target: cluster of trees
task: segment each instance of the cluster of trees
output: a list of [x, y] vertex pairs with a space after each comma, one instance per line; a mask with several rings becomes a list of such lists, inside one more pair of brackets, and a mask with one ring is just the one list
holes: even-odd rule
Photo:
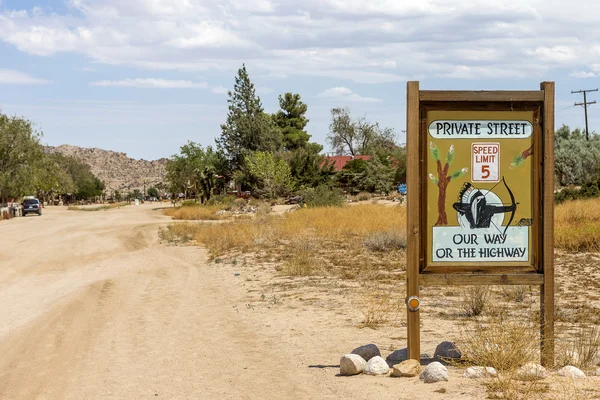
[[589, 135], [589, 140], [586, 140], [585, 131], [578, 129], [572, 130], [567, 126], [564, 125], [556, 131], [555, 138], [555, 173], [558, 184], [561, 186], [596, 184], [600, 183], [600, 135], [593, 132]]
[[9, 116], [0, 112], [0, 203], [4, 203], [9, 199], [17, 199], [26, 195], [35, 195], [43, 201], [54, 197], [68, 194], [77, 199], [85, 199], [102, 195], [104, 188], [104, 183], [97, 178], [91, 171], [89, 165], [83, 163], [72, 157], [68, 157], [55, 153], [45, 153], [40, 143], [42, 133], [34, 129], [32, 122], [15, 116]]
[[357, 160], [350, 162], [343, 174], [335, 174], [333, 167], [322, 154], [323, 146], [311, 140], [311, 135], [305, 130], [309, 121], [306, 115], [308, 107], [302, 100], [299, 94], [286, 93], [278, 97], [280, 109], [274, 114], [266, 113], [249, 77], [246, 67], [242, 66], [238, 71], [233, 90], [228, 93], [228, 113], [215, 146], [204, 147], [192, 141], [181, 147], [180, 153], [171, 157], [167, 164], [167, 178], [172, 192], [194, 193], [196, 199], [208, 200], [213, 193], [223, 191], [231, 180], [236, 181], [236, 190], [248, 190], [263, 197], [272, 198], [319, 186], [331, 186], [339, 182], [348, 185], [357, 190], [390, 191], [395, 184], [403, 181], [405, 174], [405, 149], [396, 144], [394, 130], [387, 128], [381, 128], [378, 123], [371, 123], [364, 118], [353, 120], [348, 109], [336, 108], [331, 110], [332, 118], [328, 140], [337, 155], [371, 155], [369, 161]]

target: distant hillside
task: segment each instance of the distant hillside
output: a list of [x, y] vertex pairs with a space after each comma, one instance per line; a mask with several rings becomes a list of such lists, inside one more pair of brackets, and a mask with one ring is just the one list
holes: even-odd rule
[[144, 179], [146, 182], [146, 189], [160, 182], [163, 182], [166, 174], [165, 168], [167, 159], [163, 158], [155, 161], [138, 160], [130, 158], [124, 153], [94, 148], [84, 148], [68, 145], [62, 145], [57, 147], [46, 146], [45, 151], [52, 153], [56, 152], [66, 156], [71, 156], [76, 158], [85, 163], [90, 165], [92, 172], [100, 179], [105, 182], [107, 194], [114, 190], [118, 190], [122, 192], [130, 192], [136, 189], [143, 190], [144, 186]]

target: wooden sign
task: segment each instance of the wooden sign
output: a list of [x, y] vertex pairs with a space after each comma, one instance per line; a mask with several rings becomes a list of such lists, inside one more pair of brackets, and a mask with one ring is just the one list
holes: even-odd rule
[[541, 300], [542, 364], [552, 365], [554, 356], [553, 330], [554, 286], [553, 260], [554, 106], [554, 82], [543, 82], [539, 91], [419, 91], [419, 82], [409, 82], [407, 86], [407, 185], [408, 229], [407, 280], [408, 346], [410, 358], [418, 359], [420, 354], [419, 311], [421, 307], [419, 285], [541, 285]]

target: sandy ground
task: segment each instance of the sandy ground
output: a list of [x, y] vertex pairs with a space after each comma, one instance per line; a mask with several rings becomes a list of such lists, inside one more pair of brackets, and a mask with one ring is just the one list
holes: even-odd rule
[[[340, 355], [360, 345], [375, 342], [387, 354], [404, 342], [406, 328], [359, 329], [344, 308], [328, 306], [329, 289], [323, 288], [320, 298], [289, 301], [260, 282], [273, 276], [259, 268], [245, 268], [238, 262], [208, 262], [206, 251], [194, 246], [172, 246], [159, 243], [157, 232], [159, 226], [170, 221], [150, 204], [96, 212], [68, 211], [64, 208], [45, 208], [43, 217], [31, 216], [0, 223], [0, 305], [0, 399], [282, 399], [485, 399], [485, 391], [480, 385], [460, 377], [461, 370], [451, 368], [449, 382], [426, 385], [417, 379], [359, 376], [347, 378], [338, 376]], [[423, 351], [433, 353], [434, 341], [423, 343]], [[435, 324], [438, 332], [452, 328]]]

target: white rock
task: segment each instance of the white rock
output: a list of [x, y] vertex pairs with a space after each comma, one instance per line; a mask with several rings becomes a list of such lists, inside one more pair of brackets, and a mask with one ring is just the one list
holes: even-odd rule
[[557, 374], [561, 376], [570, 377], [576, 379], [586, 378], [586, 376], [584, 372], [583, 372], [579, 369], [573, 366], [566, 366], [558, 370]]
[[600, 376], [600, 367], [596, 369], [595, 374], [596, 376]]
[[419, 361], [414, 360], [410, 359], [411, 360], [406, 360], [400, 363], [393, 366], [392, 376], [397, 377], [414, 377], [418, 375], [421, 371], [421, 366]]
[[497, 372], [495, 368], [489, 367], [475, 366], [467, 368], [463, 375], [463, 377], [471, 379], [475, 379], [491, 377], [497, 377]]
[[382, 357], [378, 356], [373, 356], [367, 363], [366, 367], [364, 371], [366, 375], [385, 375], [389, 372], [389, 368], [387, 363]]
[[548, 375], [546, 369], [542, 366], [536, 363], [530, 362], [519, 368], [516, 373], [516, 379], [526, 381], [545, 379]]
[[408, 349], [406, 348], [402, 348], [404, 349], [397, 350], [393, 352], [386, 357], [386, 361], [388, 364], [388, 366], [393, 367], [393, 366], [402, 362], [408, 360]]
[[426, 366], [419, 378], [426, 383], [433, 383], [443, 381], [448, 381], [448, 371], [445, 366], [438, 362], [433, 362]]
[[346, 354], [341, 357], [340, 362], [340, 375], [347, 376], [359, 374], [363, 372], [367, 366], [367, 362], [360, 356], [355, 354]]
[[353, 352], [350, 353], [360, 355], [364, 360], [368, 361], [372, 358], [376, 356], [381, 356], [380, 350], [378, 348], [375, 344], [370, 344], [362, 346], [361, 346], [351, 351]]
[[455, 347], [454, 343], [448, 341], [444, 341], [437, 346], [434, 355], [434, 359], [442, 361], [451, 360], [459, 360], [462, 356], [461, 352]]

